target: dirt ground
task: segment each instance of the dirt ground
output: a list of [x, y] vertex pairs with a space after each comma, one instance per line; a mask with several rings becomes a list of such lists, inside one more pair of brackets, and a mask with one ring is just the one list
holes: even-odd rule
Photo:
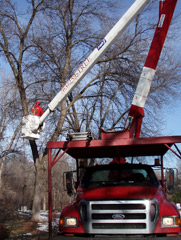
[[0, 208], [0, 240], [6, 240], [4, 239], [11, 240], [18, 240], [25, 239], [30, 240], [28, 239], [35, 240], [47, 240], [48, 238], [48, 232], [44, 232], [37, 229], [38, 227], [37, 223], [31, 221], [30, 216], [22, 216], [14, 212], [8, 211], [10, 210]]

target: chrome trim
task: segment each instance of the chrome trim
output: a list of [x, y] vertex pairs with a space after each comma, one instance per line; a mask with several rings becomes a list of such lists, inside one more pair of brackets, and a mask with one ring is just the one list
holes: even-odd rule
[[[159, 214], [159, 208], [158, 201], [155, 199], [149, 200], [145, 199], [145, 200], [106, 200], [101, 201], [93, 200], [87, 201], [89, 200], [82, 200], [80, 203], [80, 215], [83, 227], [84, 227], [85, 233], [92, 234], [153, 234], [158, 220]], [[155, 207], [155, 216], [152, 222], [151, 220], [151, 207], [153, 204]], [[124, 214], [124, 219], [112, 218], [113, 215], [118, 215], [123, 216]]]

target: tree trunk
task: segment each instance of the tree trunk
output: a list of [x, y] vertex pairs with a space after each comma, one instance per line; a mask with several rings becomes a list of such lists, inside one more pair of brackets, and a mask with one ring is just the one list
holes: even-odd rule
[[36, 158], [35, 169], [35, 183], [34, 194], [33, 201], [32, 212], [32, 216], [31, 220], [36, 222], [40, 220], [41, 220], [40, 212], [41, 208], [42, 194], [43, 189], [42, 188], [43, 184], [43, 180], [44, 180], [46, 175], [45, 172], [44, 167], [42, 163], [42, 156], [40, 156], [37, 160]]
[[[2, 171], [4, 162], [4, 158], [3, 158], [1, 163], [0, 164], [0, 192], [1, 194], [2, 192]], [[2, 197], [0, 193], [0, 197], [1, 198]]]
[[46, 211], [47, 207], [46, 209], [46, 193], [44, 191], [42, 198], [42, 205], [43, 211]]

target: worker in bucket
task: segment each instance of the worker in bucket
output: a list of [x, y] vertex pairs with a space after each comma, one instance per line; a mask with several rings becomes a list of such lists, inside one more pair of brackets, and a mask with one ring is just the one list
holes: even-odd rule
[[35, 105], [32, 109], [32, 114], [40, 117], [41, 115], [42, 117], [43, 111], [43, 110], [41, 106], [40, 107], [40, 103], [38, 100]]

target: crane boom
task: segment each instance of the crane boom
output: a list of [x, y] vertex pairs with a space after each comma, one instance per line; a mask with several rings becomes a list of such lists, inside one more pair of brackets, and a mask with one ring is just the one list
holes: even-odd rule
[[132, 103], [128, 116], [125, 128], [131, 129], [134, 124], [134, 131], [131, 131], [134, 133], [134, 137], [139, 137], [141, 129], [142, 118], [144, 117], [144, 106], [145, 104], [151, 87], [152, 81], [154, 77], [157, 65], [163, 46], [173, 15], [177, 1], [178, 0], [164, 0], [166, 1], [161, 0], [160, 3], [159, 14], [159, 18], [158, 22], [152, 42], [142, 71]]
[[22, 137], [32, 139], [37, 139], [40, 137], [39, 132], [39, 127], [45, 120], [50, 113], [50, 112], [55, 110], [56, 108], [67, 96], [85, 76], [95, 64], [99, 59], [116, 39], [125, 29], [133, 20], [145, 6], [150, 0], [136, 0], [127, 11], [115, 25], [95, 49], [68, 81], [65, 85], [60, 91], [53, 99], [48, 105], [48, 108], [41, 117], [30, 115], [23, 117], [22, 126]]

